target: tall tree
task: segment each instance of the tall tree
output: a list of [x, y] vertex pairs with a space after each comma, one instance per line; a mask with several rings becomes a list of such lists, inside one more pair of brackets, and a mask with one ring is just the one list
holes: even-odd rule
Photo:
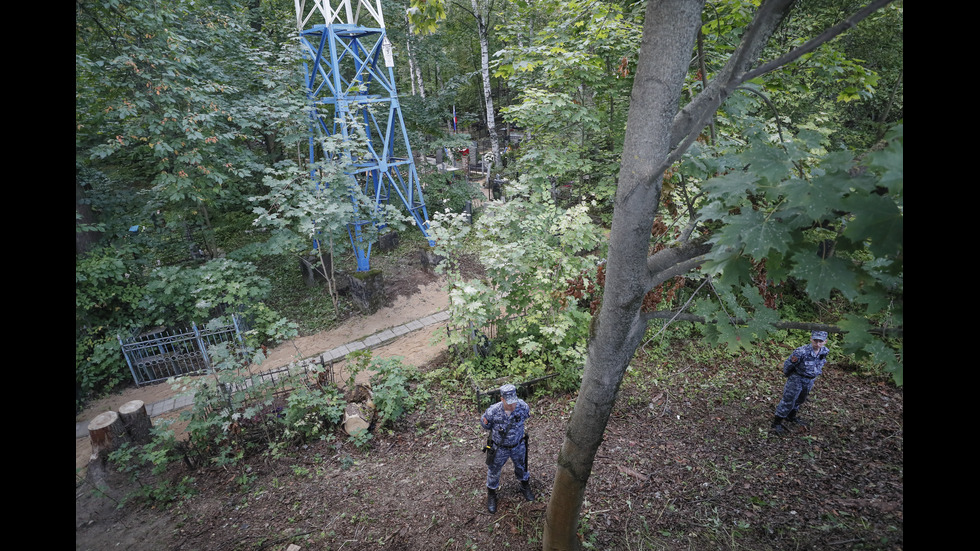
[[[457, 3], [453, 4], [465, 11], [474, 18], [480, 46], [480, 72], [482, 80], [483, 98], [486, 113], [485, 118], [495, 164], [500, 163], [500, 149], [495, 121], [496, 117], [493, 98], [490, 69], [490, 29], [493, 28], [492, 21], [495, 15], [495, 0], [472, 0], [469, 8]], [[445, 11], [442, 2], [427, 2], [423, 0], [413, 0], [408, 11], [410, 23], [414, 26], [415, 32], [433, 32], [438, 21], [445, 18]]]
[[777, 59], [760, 65], [759, 59], [772, 34], [794, 6], [793, 0], [766, 0], [759, 7], [730, 58], [699, 95], [680, 109], [681, 97], [697, 33], [702, 24], [703, 0], [651, 0], [647, 5], [641, 49], [631, 99], [610, 235], [602, 307], [593, 322], [582, 383], [558, 458], [558, 468], [546, 517], [544, 549], [577, 549], [576, 531], [587, 482], [624, 374], [646, 330], [648, 318], [640, 311], [644, 296], [657, 285], [706, 262], [713, 247], [723, 248], [715, 241], [691, 239], [649, 255], [651, 233], [661, 200], [664, 172], [685, 153], [722, 104], [746, 81], [781, 67], [852, 26], [889, 1], [878, 0], [798, 48]]

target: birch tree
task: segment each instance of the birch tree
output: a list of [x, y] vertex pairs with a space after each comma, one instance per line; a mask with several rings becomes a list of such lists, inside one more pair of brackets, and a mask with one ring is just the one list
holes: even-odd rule
[[[474, 18], [476, 24], [481, 54], [480, 70], [482, 81], [483, 96], [486, 113], [486, 123], [495, 164], [500, 163], [500, 150], [495, 121], [495, 115], [490, 76], [490, 50], [489, 39], [495, 5], [495, 0], [471, 0], [471, 5], [469, 9], [458, 3], [452, 4], [464, 10]], [[443, 2], [427, 2], [423, 0], [412, 0], [408, 13], [409, 20], [416, 32], [425, 33], [433, 32], [440, 19], [445, 19], [445, 11]]]

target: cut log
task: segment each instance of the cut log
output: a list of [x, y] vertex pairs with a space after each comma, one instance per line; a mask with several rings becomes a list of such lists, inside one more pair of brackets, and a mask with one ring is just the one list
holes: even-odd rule
[[141, 445], [149, 442], [151, 438], [151, 431], [152, 424], [146, 408], [144, 402], [140, 400], [133, 400], [122, 405], [119, 409], [119, 414], [122, 420], [126, 432], [129, 438], [133, 443]]
[[349, 435], [354, 435], [370, 428], [374, 413], [373, 403], [368, 402], [366, 403], [349, 403], [345, 409], [343, 425], [345, 432]]

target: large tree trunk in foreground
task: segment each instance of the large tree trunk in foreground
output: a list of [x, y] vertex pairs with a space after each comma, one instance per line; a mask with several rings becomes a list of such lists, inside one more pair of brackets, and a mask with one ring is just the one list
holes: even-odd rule
[[639, 313], [644, 295], [656, 285], [699, 265], [710, 247], [690, 241], [647, 257], [652, 226], [659, 204], [663, 172], [683, 154], [728, 96], [742, 83], [791, 62], [853, 26], [891, 0], [874, 0], [845, 20], [779, 58], [757, 66], [763, 47], [794, 5], [796, 0], [764, 0], [728, 62], [701, 94], [679, 111], [679, 99], [701, 17], [704, 0], [650, 0], [645, 17], [642, 46], [632, 93], [615, 204], [601, 309], [593, 322], [583, 380], [558, 458], [558, 468], [546, 518], [543, 543], [545, 549], [576, 549], [578, 520], [589, 476], [626, 368], [646, 330], [646, 317]]
[[544, 549], [577, 549], [577, 528], [586, 485], [624, 374], [646, 330], [646, 318], [640, 314], [643, 297], [653, 287], [700, 264], [709, 246], [692, 242], [648, 256], [651, 231], [660, 199], [663, 172], [679, 157], [748, 70], [755, 64], [767, 40], [793, 4], [793, 0], [767, 0], [743, 35], [743, 41], [713, 83], [687, 107], [679, 112], [679, 100], [701, 19], [704, 0], [650, 0], [646, 12], [641, 49], [630, 104], [611, 232], [602, 307], [593, 322], [583, 380], [558, 458], [558, 469], [545, 521]]
[[[658, 2], [652, 0], [647, 7], [639, 62], [632, 93], [611, 231], [602, 306], [594, 321], [582, 383], [559, 455], [555, 484], [547, 512], [544, 539], [544, 549], [576, 549], [578, 520], [586, 485], [625, 370], [644, 333], [646, 324], [639, 316], [642, 299], [650, 287], [651, 275], [646, 263], [651, 231], [660, 197], [662, 174], [656, 172], [670, 150], [670, 130], [701, 19], [703, 1], [673, 0]], [[696, 256], [693, 246], [686, 254]]]

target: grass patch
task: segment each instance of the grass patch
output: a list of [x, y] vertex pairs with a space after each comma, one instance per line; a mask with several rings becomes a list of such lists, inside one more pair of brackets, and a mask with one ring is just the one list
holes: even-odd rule
[[335, 312], [326, 287], [322, 284], [308, 286], [304, 280], [299, 264], [299, 259], [292, 255], [278, 255], [265, 257], [255, 262], [262, 274], [270, 280], [271, 290], [266, 302], [268, 306], [285, 318], [296, 323], [301, 336], [311, 335], [334, 327], [351, 311], [352, 307], [345, 297], [341, 297], [340, 306], [340, 320]]

